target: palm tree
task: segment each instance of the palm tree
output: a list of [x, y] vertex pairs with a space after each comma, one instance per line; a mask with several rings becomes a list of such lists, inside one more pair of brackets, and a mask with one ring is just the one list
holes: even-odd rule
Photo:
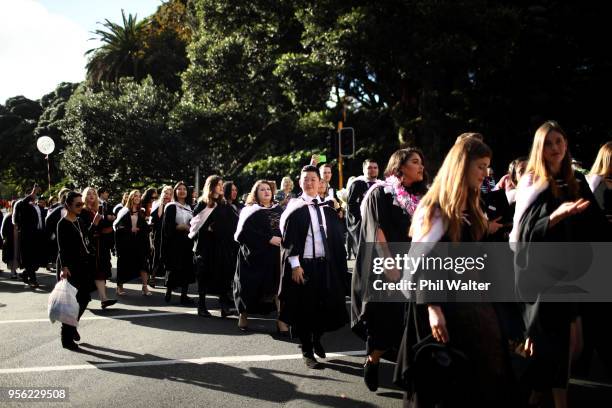
[[100, 47], [88, 50], [85, 54], [91, 56], [86, 66], [88, 79], [94, 83], [105, 82], [117, 82], [119, 78], [129, 76], [133, 77], [137, 80], [141, 80], [140, 65], [144, 55], [144, 45], [143, 36], [148, 20], [137, 21], [137, 15], [130, 14], [126, 17], [122, 8], [123, 27], [106, 19], [103, 25], [106, 29], [99, 29], [93, 32], [103, 43]]

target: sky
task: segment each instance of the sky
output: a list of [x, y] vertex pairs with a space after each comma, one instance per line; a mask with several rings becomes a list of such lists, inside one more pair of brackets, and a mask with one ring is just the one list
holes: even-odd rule
[[162, 0], [0, 0], [0, 103], [4, 104], [6, 99], [18, 95], [23, 95], [31, 99], [39, 99], [45, 94], [53, 91], [60, 82], [81, 82], [85, 77], [86, 51], [101, 45], [97, 40], [90, 40], [94, 35], [90, 32], [103, 27], [98, 23], [107, 19], [120, 24], [122, 8], [127, 13], [137, 14], [138, 19], [148, 16], [156, 11]]

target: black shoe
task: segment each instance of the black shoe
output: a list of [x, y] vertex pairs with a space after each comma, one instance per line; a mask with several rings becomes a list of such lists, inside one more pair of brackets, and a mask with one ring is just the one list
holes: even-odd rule
[[74, 331], [73, 340], [76, 342], [80, 341], [81, 339], [80, 335], [76, 329]]
[[210, 317], [212, 316], [210, 312], [206, 309], [205, 308], [203, 309], [199, 308], [198, 311], [198, 315], [202, 317]]
[[101, 305], [102, 309], [106, 309], [106, 308], [115, 304], [116, 304], [117, 300], [113, 299], [108, 299], [106, 300], [101, 302]]
[[73, 341], [62, 341], [62, 346], [65, 350], [66, 349], [73, 351], [77, 351], [79, 350], [79, 346]]
[[326, 357], [326, 354], [324, 349], [320, 342], [321, 341], [315, 341], [313, 345], [314, 353], [319, 357], [323, 359], [327, 358]]
[[172, 295], [172, 290], [169, 288], [167, 288], [166, 293], [164, 298], [166, 303], [170, 303]]
[[366, 359], [366, 363], [364, 365], [364, 381], [366, 385], [370, 391], [375, 392], [378, 388], [379, 376], [378, 372], [379, 370], [379, 364], [374, 364], [368, 359]]
[[186, 306], [193, 306], [195, 305], [195, 301], [186, 295], [181, 295], [180, 302], [181, 305]]
[[303, 353], [303, 360], [306, 366], [310, 369], [316, 369], [320, 368], [320, 364], [319, 363], [312, 352], [307, 352], [309, 353]]

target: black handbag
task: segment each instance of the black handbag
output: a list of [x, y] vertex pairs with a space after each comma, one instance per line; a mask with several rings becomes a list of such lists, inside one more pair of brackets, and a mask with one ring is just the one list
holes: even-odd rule
[[471, 377], [470, 372], [469, 359], [464, 353], [448, 344], [439, 343], [431, 334], [425, 337], [421, 337], [416, 316], [416, 309], [415, 305], [410, 305], [408, 313], [412, 315], [417, 341], [411, 348], [412, 355], [410, 369], [410, 377], [412, 384], [412, 391], [417, 394], [419, 400], [434, 403], [447, 400]]

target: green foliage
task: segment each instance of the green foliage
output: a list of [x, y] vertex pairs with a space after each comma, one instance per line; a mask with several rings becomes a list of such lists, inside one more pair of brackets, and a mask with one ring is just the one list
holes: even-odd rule
[[277, 59], [286, 52], [299, 48], [299, 31], [296, 27], [293, 2], [287, 1], [270, 2], [261, 0], [239, 3], [216, 0], [194, 1], [196, 18], [200, 23], [188, 51], [191, 63], [183, 76], [183, 97], [175, 112], [175, 126], [181, 127], [190, 140], [199, 150], [200, 164], [205, 172], [218, 172], [231, 177], [237, 174], [251, 160], [271, 154], [289, 152], [306, 136], [297, 132], [295, 126], [299, 116], [291, 109], [291, 104], [280, 86], [279, 79], [274, 73]]
[[104, 29], [95, 29], [94, 34], [98, 36], [103, 44], [101, 47], [88, 50], [85, 55], [92, 55], [86, 66], [88, 79], [93, 83], [108, 82], [117, 82], [119, 78], [129, 76], [140, 80], [143, 76], [140, 66], [144, 57], [144, 40], [143, 36], [146, 20], [137, 21], [137, 17], [130, 14], [126, 17], [122, 9], [122, 25], [112, 22], [107, 18], [103, 24]]
[[106, 186], [115, 190], [124, 190], [131, 187], [141, 187], [154, 182], [165, 183], [185, 177], [191, 173], [189, 156], [183, 140], [179, 134], [169, 129], [167, 125], [169, 112], [175, 104], [176, 96], [155, 85], [150, 77], [138, 84], [130, 79], [121, 79], [116, 86], [107, 86], [99, 92], [95, 92], [83, 84], [68, 103], [66, 116], [62, 129], [67, 147], [62, 159], [62, 167], [68, 177], [79, 187], [93, 185], [97, 187]]
[[122, 12], [122, 25], [107, 20], [102, 24], [104, 28], [95, 30], [94, 34], [99, 37], [103, 44], [98, 48], [89, 50], [86, 54], [91, 56], [87, 65], [87, 76], [91, 85], [98, 85], [104, 82], [115, 82], [124, 77], [131, 77], [139, 81], [150, 75], [156, 83], [163, 85], [172, 91], [179, 91], [181, 84], [180, 75], [186, 68], [188, 64], [186, 49], [191, 37], [185, 0], [171, 0], [162, 4], [152, 16], [139, 21], [136, 16]]

